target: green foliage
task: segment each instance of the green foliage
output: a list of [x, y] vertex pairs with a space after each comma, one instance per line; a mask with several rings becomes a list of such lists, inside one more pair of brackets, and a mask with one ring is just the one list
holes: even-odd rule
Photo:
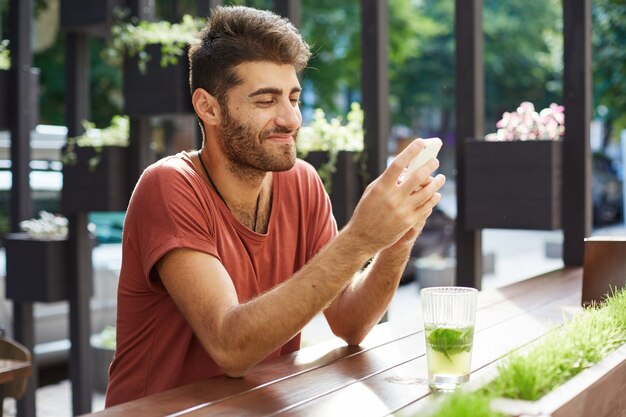
[[524, 2], [493, 0], [486, 0], [484, 6], [483, 20], [484, 38], [486, 105], [486, 115], [489, 120], [498, 117], [507, 109], [513, 108], [521, 101], [531, 101], [539, 108], [547, 107], [550, 102], [561, 102], [562, 50], [562, 16], [561, 1], [551, 0], [539, 2]]
[[0, 70], [6, 70], [10, 69], [11, 62], [10, 59], [10, 55], [8, 47], [9, 40], [0, 40]]
[[129, 146], [130, 125], [128, 116], [123, 116], [117, 115], [112, 118], [110, 126], [102, 129], [96, 129], [94, 123], [87, 121], [83, 121], [83, 125], [85, 129], [85, 133], [80, 136], [69, 138], [62, 158], [62, 162], [67, 165], [74, 165], [77, 161], [77, 155], [75, 151], [75, 147], [93, 147], [96, 151], [96, 155], [90, 159], [89, 164], [91, 171], [95, 170], [101, 159], [100, 153], [103, 146]]
[[622, 0], [593, 0], [592, 5], [592, 59], [593, 75], [594, 107], [605, 106], [608, 110], [607, 120], [613, 124], [612, 131], [618, 134], [622, 129], [626, 129], [626, 68], [626, 23], [626, 3]]
[[110, 325], [106, 325], [99, 335], [99, 347], [112, 350], [115, 350], [116, 346], [116, 328]]
[[472, 348], [473, 335], [474, 331], [474, 327], [469, 327], [464, 329], [444, 328], [433, 328], [432, 330], [426, 329], [425, 330], [428, 335], [428, 342], [432, 349], [443, 354], [446, 358], [451, 359], [450, 356], [464, 351], [466, 352], [470, 352]]
[[490, 402], [492, 397], [480, 392], [471, 392], [459, 391], [448, 396], [443, 402], [436, 412], [428, 417], [505, 417], [503, 414], [490, 410]]
[[[62, 33], [51, 47], [34, 55], [33, 66], [41, 69], [40, 76], [40, 123], [45, 124], [63, 125], [66, 123], [65, 112], [67, 92], [66, 87], [66, 36]], [[89, 80], [91, 88], [90, 94], [91, 120], [98, 126], [107, 124], [114, 115], [120, 113], [122, 106], [122, 95], [121, 91], [122, 79], [119, 67], [113, 66], [102, 60], [101, 53], [105, 46], [104, 41], [99, 39], [89, 39], [90, 63]]]
[[341, 116], [327, 119], [324, 110], [319, 108], [315, 110], [313, 119], [309, 126], [302, 127], [298, 136], [297, 147], [298, 153], [301, 158], [305, 158], [310, 151], [328, 151], [329, 161], [317, 169], [328, 193], [332, 192], [332, 176], [336, 171], [337, 156], [340, 151], [347, 151], [362, 152], [364, 145], [363, 112], [359, 103], [351, 103], [351, 109], [347, 114], [345, 124]]
[[[344, 93], [347, 97], [347, 102], [353, 101], [353, 97], [361, 88], [361, 47], [360, 2], [356, 0], [342, 0], [340, 8], [334, 0], [302, 0], [303, 14], [301, 32], [311, 47], [314, 54], [305, 75], [306, 80], [310, 81], [316, 97], [316, 102], [304, 104], [323, 108], [332, 113], [342, 112], [344, 110], [336, 100], [338, 95]], [[425, 23], [410, 0], [395, 0], [389, 3], [389, 19], [390, 23], [389, 48], [390, 76], [394, 77], [394, 68], [401, 68], [405, 61], [419, 52], [419, 40], [415, 35], [419, 33], [429, 33], [435, 29], [429, 21]]]
[[164, 67], [171, 65], [175, 65], [184, 54], [187, 46], [194, 41], [197, 33], [207, 22], [202, 18], [194, 18], [189, 15], [185, 15], [180, 23], [173, 23], [166, 21], [159, 21], [153, 22], [142, 20], [132, 19], [128, 22], [122, 22], [113, 26], [111, 30], [113, 36], [111, 45], [105, 52], [106, 59], [113, 64], [120, 64], [125, 55], [138, 58], [138, 64], [141, 72], [145, 72], [147, 63], [152, 59], [150, 55], [145, 49], [147, 45], [156, 44], [161, 45], [161, 56], [160, 65]]

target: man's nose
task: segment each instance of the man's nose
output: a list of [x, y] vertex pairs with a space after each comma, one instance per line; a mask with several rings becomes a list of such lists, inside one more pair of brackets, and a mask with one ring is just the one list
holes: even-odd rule
[[293, 130], [297, 129], [300, 127], [302, 120], [301, 111], [300, 113], [299, 105], [295, 105], [289, 100], [288, 100], [280, 106], [276, 118], [276, 125], [284, 127]]

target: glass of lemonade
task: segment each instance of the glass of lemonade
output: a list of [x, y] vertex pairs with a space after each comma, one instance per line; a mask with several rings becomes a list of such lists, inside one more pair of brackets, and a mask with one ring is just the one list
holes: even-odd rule
[[475, 320], [477, 296], [478, 291], [473, 288], [448, 286], [450, 287], [432, 287], [421, 289], [420, 294], [422, 305], [428, 369], [428, 377], [431, 388], [438, 390], [453, 390], [469, 379]]

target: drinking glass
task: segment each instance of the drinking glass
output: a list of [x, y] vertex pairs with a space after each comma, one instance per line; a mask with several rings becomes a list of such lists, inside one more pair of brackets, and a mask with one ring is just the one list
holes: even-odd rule
[[478, 292], [475, 288], [448, 286], [423, 288], [420, 292], [423, 313], [424, 329], [428, 369], [428, 378], [431, 388], [445, 391], [454, 390], [469, 379], [475, 322], [476, 306]]

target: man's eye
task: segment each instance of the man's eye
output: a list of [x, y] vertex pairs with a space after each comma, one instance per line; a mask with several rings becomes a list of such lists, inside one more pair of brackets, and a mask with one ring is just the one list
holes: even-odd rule
[[294, 98], [290, 99], [291, 103], [295, 105], [299, 105], [301, 102], [301, 100], [297, 98]]

